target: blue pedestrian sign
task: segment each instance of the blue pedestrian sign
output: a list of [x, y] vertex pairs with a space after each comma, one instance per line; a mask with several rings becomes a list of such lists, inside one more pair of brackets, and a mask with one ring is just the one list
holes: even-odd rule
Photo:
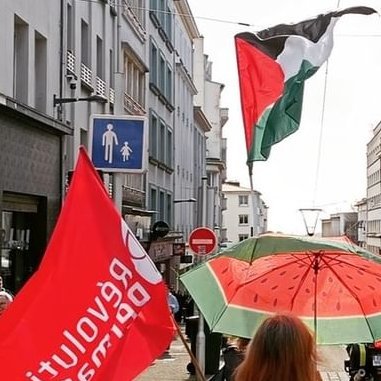
[[147, 170], [146, 155], [147, 151], [146, 134], [146, 117], [125, 115], [120, 116], [103, 114], [101, 115], [92, 115], [90, 119], [89, 140], [89, 153], [95, 167], [106, 172], [142, 173]]

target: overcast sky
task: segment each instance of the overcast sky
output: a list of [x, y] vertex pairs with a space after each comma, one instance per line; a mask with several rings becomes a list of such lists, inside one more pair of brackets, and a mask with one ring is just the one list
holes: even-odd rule
[[[269, 207], [268, 224], [269, 230], [300, 234], [306, 234], [299, 208], [322, 207], [321, 218], [327, 218], [332, 213], [354, 210], [352, 206], [366, 195], [366, 145], [371, 138], [373, 129], [381, 120], [381, 16], [346, 15], [339, 20], [334, 30], [334, 47], [327, 65], [323, 66], [306, 84], [301, 124], [298, 131], [273, 147], [269, 159], [264, 162], [254, 162], [254, 188], [262, 193], [262, 197]], [[297, 22], [337, 9], [338, 0], [307, 1], [303, 0], [268, 0], [260, 2], [249, 0], [236, 0], [232, 2], [225, 0], [188, 0], [199, 29], [205, 40], [205, 52], [213, 63], [213, 80], [226, 84], [222, 98], [222, 107], [229, 107], [229, 120], [224, 129], [224, 136], [228, 139], [227, 170], [229, 180], [239, 180], [243, 186], [249, 186], [246, 162], [246, 152], [242, 120], [234, 44], [234, 34], [245, 31], [253, 32], [281, 23]], [[361, 3], [350, 0], [340, 0], [339, 8], [360, 5], [372, 6], [381, 14], [381, 4], [379, 0], [365, 0]], [[238, 22], [248, 23], [253, 26], [239, 26]], [[326, 85], [326, 93], [324, 102], [324, 89]]]

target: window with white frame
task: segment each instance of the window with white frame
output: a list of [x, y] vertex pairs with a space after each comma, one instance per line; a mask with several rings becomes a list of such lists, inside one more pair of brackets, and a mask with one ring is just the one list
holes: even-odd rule
[[124, 55], [124, 59], [125, 85], [125, 91], [133, 100], [135, 102], [144, 109], [145, 107], [145, 70], [143, 66], [135, 56], [130, 51], [126, 50]]
[[248, 206], [248, 195], [239, 195], [239, 206]]
[[247, 225], [248, 223], [248, 215], [246, 214], [241, 214], [243, 215], [239, 215], [239, 225]]

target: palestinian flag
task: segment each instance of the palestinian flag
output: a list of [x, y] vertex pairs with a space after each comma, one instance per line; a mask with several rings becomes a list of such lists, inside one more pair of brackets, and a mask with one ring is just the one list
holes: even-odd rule
[[333, 46], [333, 28], [340, 17], [346, 14], [356, 14], [369, 15], [377, 12], [373, 8], [359, 6], [320, 15], [313, 19], [290, 25], [282, 24], [264, 30], [254, 34], [248, 32], [237, 34], [235, 40], [241, 99], [249, 166], [255, 161], [265, 160], [269, 157], [271, 146], [277, 143], [298, 129], [301, 117], [304, 84], [305, 80], [312, 76], [329, 57]]

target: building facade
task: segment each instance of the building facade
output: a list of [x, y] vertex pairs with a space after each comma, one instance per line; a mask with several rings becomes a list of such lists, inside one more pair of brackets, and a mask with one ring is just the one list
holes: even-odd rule
[[[173, 284], [176, 275], [171, 269], [179, 267], [189, 233], [202, 223], [203, 203], [200, 195], [208, 157], [208, 171], [216, 177], [209, 182], [211, 226], [219, 226], [221, 213], [220, 189], [224, 179], [226, 142], [222, 137], [222, 128], [228, 113], [220, 108], [220, 94], [224, 85], [211, 81], [211, 66], [195, 48], [200, 35], [186, 0], [123, 0], [119, 3], [108, 1], [42, 0], [32, 8], [28, 0], [6, 1], [0, 27], [4, 58], [0, 63], [0, 133], [2, 148], [0, 155], [1, 268], [7, 287], [17, 291], [38, 265], [56, 220], [81, 145], [91, 150], [90, 119], [95, 115], [106, 117], [144, 116], [147, 122], [148, 138], [146, 172], [140, 174], [103, 172], [104, 182], [124, 218], [146, 248], [168, 283]], [[207, 154], [207, 134], [212, 147], [218, 151]], [[193, 102], [201, 89], [205, 96], [201, 102]], [[153, 229], [167, 231], [165, 236], [154, 234]], [[14, 256], [15, 250], [29, 252], [25, 255]]]
[[[222, 242], [225, 247], [242, 241], [252, 236], [261, 234], [267, 232], [267, 212], [268, 208], [262, 199], [261, 194], [257, 191], [252, 192], [251, 189], [240, 186], [240, 182], [228, 181], [222, 187], [222, 191], [227, 203], [226, 208], [223, 212], [223, 225]], [[255, 219], [253, 217], [255, 212]]]
[[72, 132], [72, 127], [54, 118], [53, 94], [59, 92], [60, 57], [57, 49], [60, 39], [60, 30], [57, 23], [51, 22], [52, 18], [58, 20], [60, 15], [60, 4], [59, 0], [47, 1], [40, 1], [40, 7], [34, 7], [27, 1], [6, 1], [2, 3], [3, 9], [0, 15], [0, 40], [2, 48], [0, 87], [0, 221], [1, 228], [0, 249], [1, 272], [6, 286], [16, 293], [38, 266], [43, 254], [48, 239], [54, 227], [64, 193], [64, 157], [65, 137]]

